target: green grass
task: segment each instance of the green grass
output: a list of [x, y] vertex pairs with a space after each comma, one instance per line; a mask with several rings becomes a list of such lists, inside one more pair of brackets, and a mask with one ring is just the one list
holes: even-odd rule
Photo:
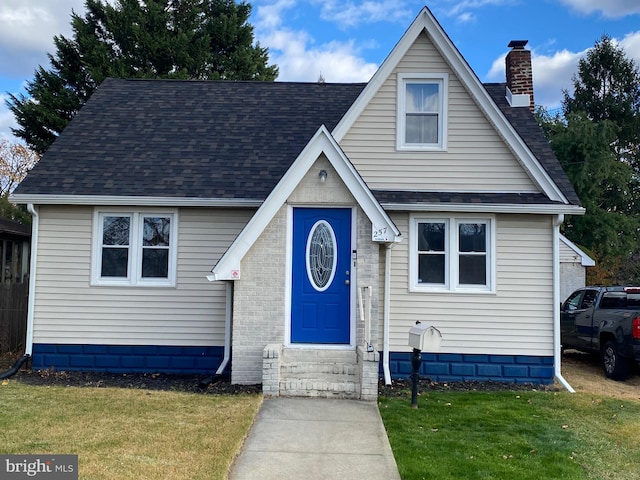
[[83, 479], [223, 479], [227, 477], [229, 466], [238, 452], [260, 404], [262, 397], [255, 395], [220, 396], [165, 391], [107, 388], [44, 387], [25, 385], [12, 380], [0, 383], [0, 454], [77, 454], [79, 459], [79, 477]]
[[443, 479], [520, 479], [609, 479], [624, 480], [639, 479], [640, 472], [640, 402], [631, 400], [624, 401], [591, 395], [560, 392], [422, 392], [417, 410], [411, 408], [409, 392], [406, 398], [379, 398], [379, 407], [402, 479], [406, 480]]

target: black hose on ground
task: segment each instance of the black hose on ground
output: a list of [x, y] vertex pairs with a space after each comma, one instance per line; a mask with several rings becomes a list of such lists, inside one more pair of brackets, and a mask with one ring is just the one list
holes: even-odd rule
[[13, 366], [9, 369], [5, 371], [0, 373], [0, 380], [8, 378], [16, 374], [20, 368], [25, 362], [29, 360], [30, 356], [31, 355], [25, 354], [17, 360]]

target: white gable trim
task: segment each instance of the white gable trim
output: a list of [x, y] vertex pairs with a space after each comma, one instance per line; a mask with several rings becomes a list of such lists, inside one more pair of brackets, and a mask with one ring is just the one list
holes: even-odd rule
[[567, 238], [564, 235], [560, 234], [559, 238], [564, 244], [578, 255], [581, 259], [581, 265], [586, 267], [589, 266], [595, 266], [595, 261], [577, 246]]
[[423, 31], [427, 33], [459, 79], [464, 84], [483, 112], [504, 139], [534, 183], [552, 200], [568, 204], [569, 202], [562, 192], [540, 164], [537, 159], [494, 102], [478, 78], [426, 6], [424, 7], [364, 89], [331, 134], [339, 144], [380, 88], [385, 83], [409, 49]]
[[207, 277], [210, 281], [223, 280], [240, 280], [240, 264], [242, 259], [298, 185], [322, 153], [324, 154], [372, 223], [372, 241], [384, 243], [399, 242], [402, 238], [399, 231], [375, 198], [344, 153], [323, 124], [319, 129], [246, 226], [227, 251], [212, 270], [212, 274]]

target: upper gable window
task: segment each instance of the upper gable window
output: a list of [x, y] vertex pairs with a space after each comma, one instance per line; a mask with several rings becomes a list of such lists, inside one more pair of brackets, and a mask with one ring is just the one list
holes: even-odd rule
[[402, 150], [446, 150], [447, 105], [448, 74], [398, 74], [398, 83], [397, 149]]

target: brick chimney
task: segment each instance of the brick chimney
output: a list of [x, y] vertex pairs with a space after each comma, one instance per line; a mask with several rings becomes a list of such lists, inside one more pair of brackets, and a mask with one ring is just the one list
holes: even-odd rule
[[512, 107], [519, 107], [528, 106], [531, 112], [535, 111], [534, 100], [531, 55], [531, 51], [524, 49], [529, 40], [512, 40], [508, 46], [511, 50], [507, 55], [505, 60], [506, 68], [507, 94], [507, 99]]

